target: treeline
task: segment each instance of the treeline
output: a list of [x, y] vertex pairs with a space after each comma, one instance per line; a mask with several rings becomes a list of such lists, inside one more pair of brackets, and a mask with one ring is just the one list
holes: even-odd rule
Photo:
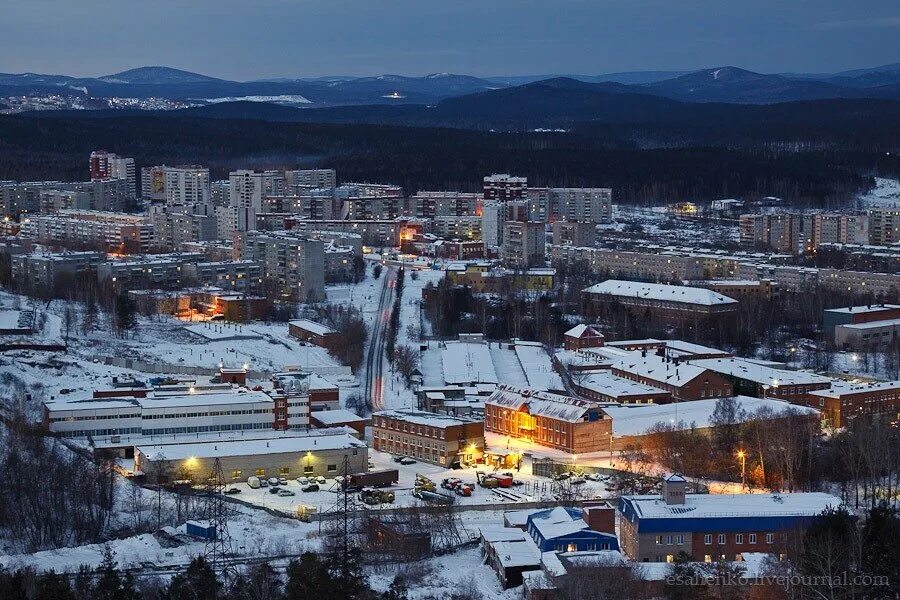
[[101, 564], [95, 569], [83, 567], [72, 577], [50, 571], [42, 573], [29, 569], [14, 571], [0, 571], [0, 597], [5, 599], [50, 600], [319, 600], [326, 598], [353, 600], [405, 600], [408, 596], [408, 586], [403, 576], [397, 575], [385, 592], [377, 592], [369, 586], [356, 562], [349, 573], [329, 557], [307, 552], [288, 564], [284, 577], [266, 562], [234, 572], [226, 583], [203, 557], [196, 557], [183, 572], [176, 575], [167, 583], [158, 578], [136, 577], [130, 573], [120, 571], [108, 546]]
[[23, 180], [55, 179], [76, 180], [85, 179], [84, 155], [101, 146], [135, 158], [138, 165], [200, 163], [210, 167], [214, 178], [224, 178], [232, 169], [319, 166], [336, 168], [342, 180], [393, 182], [402, 185], [407, 192], [441, 189], [477, 191], [485, 173], [510, 172], [529, 177], [530, 185], [612, 186], [617, 203], [644, 203], [729, 196], [748, 197], [775, 195], [808, 205], [842, 206], [857, 192], [873, 186], [873, 173], [900, 174], [900, 161], [895, 154], [835, 144], [825, 147], [784, 140], [776, 129], [768, 140], [746, 145], [739, 136], [722, 135], [731, 142], [709, 143], [696, 136], [679, 134], [671, 142], [652, 139], [656, 126], [641, 125], [630, 134], [605, 135], [604, 130], [585, 129], [563, 134], [500, 133], [470, 130], [368, 125], [362, 124], [332, 125], [143, 115], [105, 118], [0, 116], [0, 179]]

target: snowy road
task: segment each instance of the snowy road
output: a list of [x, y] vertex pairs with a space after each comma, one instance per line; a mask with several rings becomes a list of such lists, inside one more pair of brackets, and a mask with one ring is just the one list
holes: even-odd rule
[[384, 350], [387, 328], [389, 323], [394, 291], [396, 284], [396, 269], [389, 267], [385, 267], [382, 279], [382, 289], [377, 310], [372, 324], [372, 328], [366, 360], [366, 375], [364, 391], [365, 397], [372, 401], [373, 412], [384, 409], [383, 390], [384, 383], [383, 370], [385, 357]]

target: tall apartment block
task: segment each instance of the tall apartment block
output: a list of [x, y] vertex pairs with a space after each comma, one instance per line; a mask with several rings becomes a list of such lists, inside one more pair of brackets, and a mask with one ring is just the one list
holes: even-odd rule
[[317, 301], [324, 299], [324, 285], [325, 259], [324, 252], [325, 242], [320, 239], [312, 239], [287, 232], [269, 232], [249, 231], [246, 236], [243, 251], [243, 259], [259, 263], [262, 267], [263, 277], [273, 283], [281, 296], [302, 301], [310, 300]]
[[510, 200], [526, 199], [527, 191], [527, 178], [521, 177], [515, 177], [508, 174], [494, 174], [483, 178], [483, 196], [485, 201], [497, 201], [504, 202]]
[[889, 245], [900, 242], [900, 208], [896, 208], [881, 207], [871, 209], [868, 214], [869, 216], [869, 225], [870, 243], [874, 245]]
[[545, 227], [543, 222], [523, 221], [505, 221], [503, 228], [503, 238], [500, 248], [500, 257], [504, 266], [523, 269], [531, 267], [544, 266], [545, 262]]

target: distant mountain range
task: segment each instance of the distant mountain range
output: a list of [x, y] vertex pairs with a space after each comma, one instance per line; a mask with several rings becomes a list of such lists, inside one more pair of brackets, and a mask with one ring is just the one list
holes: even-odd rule
[[[141, 67], [118, 73], [91, 78], [36, 74], [0, 74], [0, 96], [25, 95], [80, 95], [91, 98], [160, 98], [200, 105], [244, 100], [310, 108], [344, 106], [399, 104], [432, 105], [448, 99], [493, 92], [499, 92], [540, 82], [577, 82], [605, 87], [592, 89], [576, 87], [569, 83], [563, 86], [574, 102], [573, 113], [588, 93], [629, 94], [629, 101], [652, 106], [651, 97], [690, 102], [718, 102], [744, 104], [765, 104], [808, 100], [869, 98], [900, 99], [900, 62], [878, 67], [833, 73], [806, 74], [802, 73], [762, 74], [731, 66], [693, 71], [645, 71], [612, 73], [601, 75], [576, 75], [516, 76], [483, 78], [447, 73], [440, 73], [417, 77], [386, 75], [371, 77], [323, 77], [307, 79], [274, 79], [240, 82], [221, 79], [162, 66]], [[548, 83], [541, 90], [546, 102], [553, 94], [554, 83]], [[535, 111], [540, 109], [538, 98], [532, 96]]]

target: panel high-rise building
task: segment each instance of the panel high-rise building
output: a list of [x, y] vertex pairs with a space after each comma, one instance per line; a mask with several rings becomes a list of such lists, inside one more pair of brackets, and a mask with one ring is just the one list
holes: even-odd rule
[[527, 193], [527, 178], [512, 176], [508, 174], [494, 174], [483, 178], [483, 196], [486, 201], [490, 200], [503, 202], [511, 200], [520, 200], [525, 198]]

